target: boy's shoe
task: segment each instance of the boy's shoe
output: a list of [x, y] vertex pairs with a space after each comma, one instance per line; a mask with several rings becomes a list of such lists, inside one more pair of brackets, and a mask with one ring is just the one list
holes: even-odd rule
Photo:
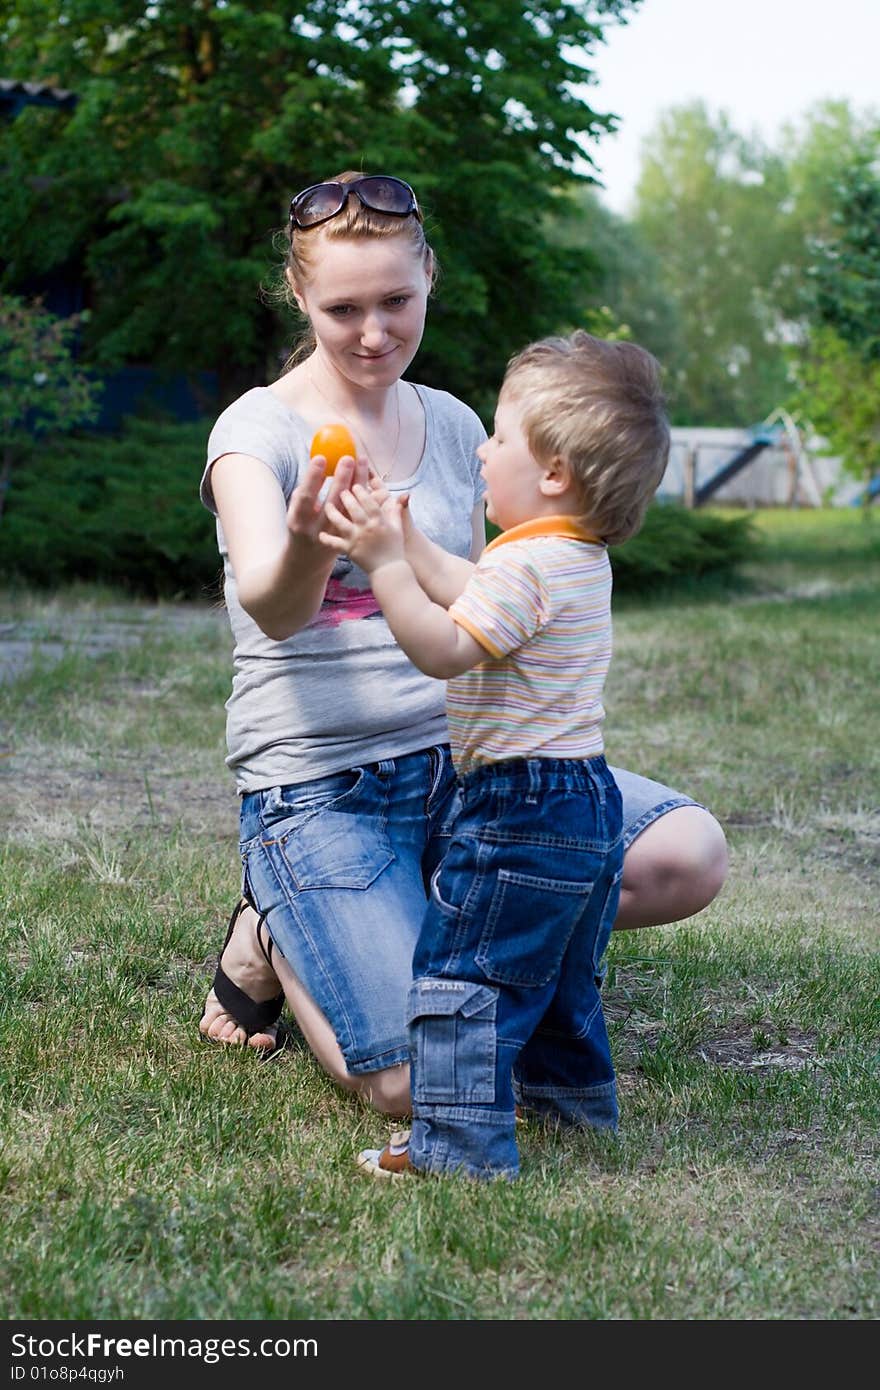
[[364, 1149], [357, 1156], [356, 1162], [359, 1169], [370, 1176], [386, 1179], [396, 1179], [419, 1172], [409, 1160], [408, 1147], [411, 1130], [403, 1130], [392, 1133], [388, 1144], [382, 1149]]

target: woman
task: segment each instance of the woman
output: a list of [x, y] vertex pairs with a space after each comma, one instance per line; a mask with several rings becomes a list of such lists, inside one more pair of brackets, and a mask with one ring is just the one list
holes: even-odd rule
[[[227, 705], [229, 758], [240, 792], [244, 899], [234, 913], [200, 1029], [207, 1038], [271, 1048], [283, 994], [318, 1060], [335, 1080], [389, 1114], [404, 1114], [409, 1104], [404, 1008], [411, 958], [431, 874], [440, 860], [456, 800], [445, 732], [443, 684], [417, 673], [396, 646], [360, 569], [322, 548], [324, 462], [308, 459], [310, 437], [320, 424], [344, 421], [357, 441], [359, 461], [343, 460], [327, 488], [333, 498], [369, 465], [391, 491], [406, 490], [415, 524], [445, 549], [476, 558], [485, 543], [477, 449], [485, 434], [475, 414], [448, 394], [402, 380], [420, 344], [435, 265], [413, 191], [397, 178], [346, 173], [300, 192], [292, 201], [286, 283], [314, 335], [308, 352], [273, 385], [248, 392], [222, 414], [211, 435], [201, 497], [216, 514], [235, 647], [233, 693]], [[712, 816], [684, 795], [615, 768], [623, 795], [627, 845], [618, 929], [674, 921], [697, 912], [715, 897], [727, 870], [724, 836]]]

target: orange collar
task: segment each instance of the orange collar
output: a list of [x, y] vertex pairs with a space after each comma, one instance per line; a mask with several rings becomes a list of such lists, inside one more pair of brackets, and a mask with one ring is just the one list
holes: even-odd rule
[[542, 536], [557, 536], [599, 545], [605, 544], [568, 515], [561, 514], [534, 518], [511, 528], [495, 537], [485, 548], [485, 553], [505, 543]]

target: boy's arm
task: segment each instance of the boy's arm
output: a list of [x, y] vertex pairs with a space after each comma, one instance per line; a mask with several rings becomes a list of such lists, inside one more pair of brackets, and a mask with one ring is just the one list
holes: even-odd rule
[[447, 680], [468, 670], [489, 658], [489, 652], [451, 618], [445, 607], [433, 601], [421, 586], [413, 568], [406, 558], [382, 563], [370, 573], [373, 592], [398, 643], [412, 662], [427, 675]]
[[[345, 516], [332, 504], [327, 505], [326, 514], [335, 531], [320, 533], [320, 542], [328, 548], [347, 555], [369, 574], [373, 591], [394, 636], [410, 660], [427, 675], [446, 680], [486, 660], [490, 653], [452, 619], [443, 605], [434, 601], [421, 585], [405, 548], [403, 509], [398, 505], [389, 506], [358, 484], [352, 491], [344, 490], [341, 495]], [[471, 572], [473, 565], [468, 561], [458, 561]], [[445, 557], [447, 553], [426, 543]]]
[[[485, 546], [485, 510], [481, 501], [472, 513], [472, 545], [470, 559], [454, 555], [430, 540], [414, 525], [409, 510], [409, 494], [404, 494], [396, 499], [401, 511], [401, 519], [407, 559], [411, 564], [419, 583], [432, 600], [444, 607], [450, 606], [464, 589], [475, 567], [475, 563]], [[371, 484], [371, 490], [377, 501], [384, 506], [390, 495], [384, 485]]]
[[420, 585], [434, 602], [445, 607], [451, 605], [464, 589], [475, 567], [472, 560], [453, 555], [427, 538], [410, 521], [405, 527], [406, 556]]

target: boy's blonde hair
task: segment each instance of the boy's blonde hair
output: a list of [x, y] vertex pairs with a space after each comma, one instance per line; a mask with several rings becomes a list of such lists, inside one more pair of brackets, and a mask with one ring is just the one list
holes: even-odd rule
[[549, 337], [531, 344], [509, 360], [500, 395], [519, 404], [523, 428], [531, 451], [540, 464], [561, 457], [570, 467], [583, 504], [583, 520], [609, 545], [619, 544], [638, 531], [646, 509], [663, 476], [668, 460], [670, 437], [659, 363], [648, 351], [630, 342], [601, 340], [580, 329], [568, 337]]

